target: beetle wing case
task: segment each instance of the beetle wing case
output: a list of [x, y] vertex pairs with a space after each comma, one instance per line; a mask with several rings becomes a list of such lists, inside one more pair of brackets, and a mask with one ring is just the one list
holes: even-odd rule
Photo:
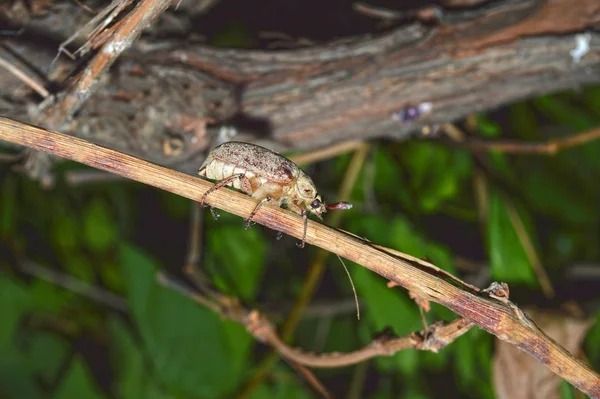
[[212, 150], [200, 169], [201, 170], [213, 160], [218, 160], [224, 163], [231, 164], [274, 182], [288, 184], [293, 181], [298, 177], [300, 170], [295, 164], [286, 158], [268, 149], [248, 143], [238, 142], [227, 142], [216, 147]]

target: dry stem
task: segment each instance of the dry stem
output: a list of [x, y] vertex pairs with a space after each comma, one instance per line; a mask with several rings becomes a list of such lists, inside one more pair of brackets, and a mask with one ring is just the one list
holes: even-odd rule
[[78, 110], [81, 105], [97, 89], [100, 74], [105, 71], [118, 57], [124, 51], [129, 48], [145, 27], [171, 5], [171, 0], [142, 0], [136, 6], [118, 25], [114, 32], [90, 62], [75, 85], [68, 91], [57, 105], [49, 109], [45, 124], [53, 128], [59, 128], [65, 120]]
[[[316, 222], [309, 221], [306, 242], [342, 256], [363, 266], [425, 299], [445, 306], [461, 316], [504, 341], [514, 345], [540, 361], [555, 373], [593, 398], [600, 398], [600, 376], [546, 335], [515, 305], [508, 300], [506, 292], [495, 289], [480, 292], [448, 282], [444, 275], [427, 266], [426, 262], [415, 263], [403, 259], [364, 240]], [[5, 118], [0, 118], [0, 139], [50, 153], [123, 176], [176, 194], [197, 201], [213, 184], [205, 180], [168, 169], [110, 149], [95, 145], [77, 138], [39, 128]], [[302, 236], [303, 222], [301, 217], [289, 211], [265, 205], [256, 215], [255, 221], [270, 228], [298, 238]], [[247, 217], [257, 204], [251, 197], [228, 189], [214, 191], [208, 198], [208, 204], [241, 217]]]
[[305, 366], [316, 368], [333, 368], [350, 366], [379, 356], [390, 356], [402, 350], [412, 349], [432, 351], [436, 353], [471, 329], [473, 323], [463, 318], [459, 318], [449, 323], [440, 322], [432, 324], [426, 330], [411, 334], [406, 337], [395, 337], [383, 336], [376, 338], [370, 343], [361, 349], [347, 353], [316, 354], [292, 347], [287, 344], [279, 337], [273, 324], [264, 316], [255, 310], [249, 311], [238, 304], [236, 300], [222, 296], [214, 302], [178, 283], [161, 273], [158, 277], [160, 283], [181, 293], [193, 300], [215, 311], [225, 317], [243, 325], [251, 335], [259, 341], [271, 346], [283, 357], [287, 360]]
[[49, 93], [42, 83], [38, 82], [39, 81], [8, 61], [0, 56], [0, 66], [3, 67], [16, 77], [22, 81], [44, 98], [48, 97]]
[[503, 140], [490, 140], [486, 141], [478, 139], [466, 140], [463, 142], [473, 151], [479, 152], [490, 151], [497, 151], [508, 154], [539, 155], [553, 156], [562, 151], [588, 143], [595, 140], [600, 139], [600, 128], [596, 128], [591, 130], [576, 134], [567, 137], [550, 140], [546, 142], [530, 142]]

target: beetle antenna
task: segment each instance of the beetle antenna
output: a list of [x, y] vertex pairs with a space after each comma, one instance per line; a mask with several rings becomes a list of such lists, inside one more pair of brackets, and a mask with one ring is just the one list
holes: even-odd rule
[[344, 201], [334, 203], [326, 205], [326, 209], [331, 210], [347, 210], [352, 208], [352, 204]]
[[360, 309], [356, 290], [352, 279], [348, 269], [340, 256], [336, 254], [336, 255], [342, 264], [349, 279], [353, 292], [356, 306], [357, 318], [359, 321], [360, 319]]

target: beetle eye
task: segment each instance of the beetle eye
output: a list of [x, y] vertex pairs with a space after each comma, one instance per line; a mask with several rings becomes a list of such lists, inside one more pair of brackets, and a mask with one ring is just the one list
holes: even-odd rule
[[311, 207], [316, 209], [320, 207], [321, 203], [318, 199], [316, 199], [311, 203]]

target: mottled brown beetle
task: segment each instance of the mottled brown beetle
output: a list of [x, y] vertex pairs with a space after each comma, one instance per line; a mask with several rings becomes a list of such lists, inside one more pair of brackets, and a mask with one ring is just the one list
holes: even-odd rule
[[214, 191], [224, 186], [232, 186], [260, 201], [245, 222], [245, 227], [249, 228], [255, 215], [265, 202], [277, 201], [278, 206], [288, 209], [304, 217], [304, 231], [302, 241], [299, 246], [304, 247], [307, 229], [308, 212], [312, 213], [322, 220], [321, 214], [328, 210], [342, 210], [349, 209], [353, 206], [345, 201], [327, 205], [322, 199], [310, 177], [305, 174], [295, 163], [281, 155], [263, 147], [249, 143], [230, 141], [213, 148], [198, 171], [199, 175], [218, 182], [203, 195], [201, 202], [203, 206], [208, 195]]

